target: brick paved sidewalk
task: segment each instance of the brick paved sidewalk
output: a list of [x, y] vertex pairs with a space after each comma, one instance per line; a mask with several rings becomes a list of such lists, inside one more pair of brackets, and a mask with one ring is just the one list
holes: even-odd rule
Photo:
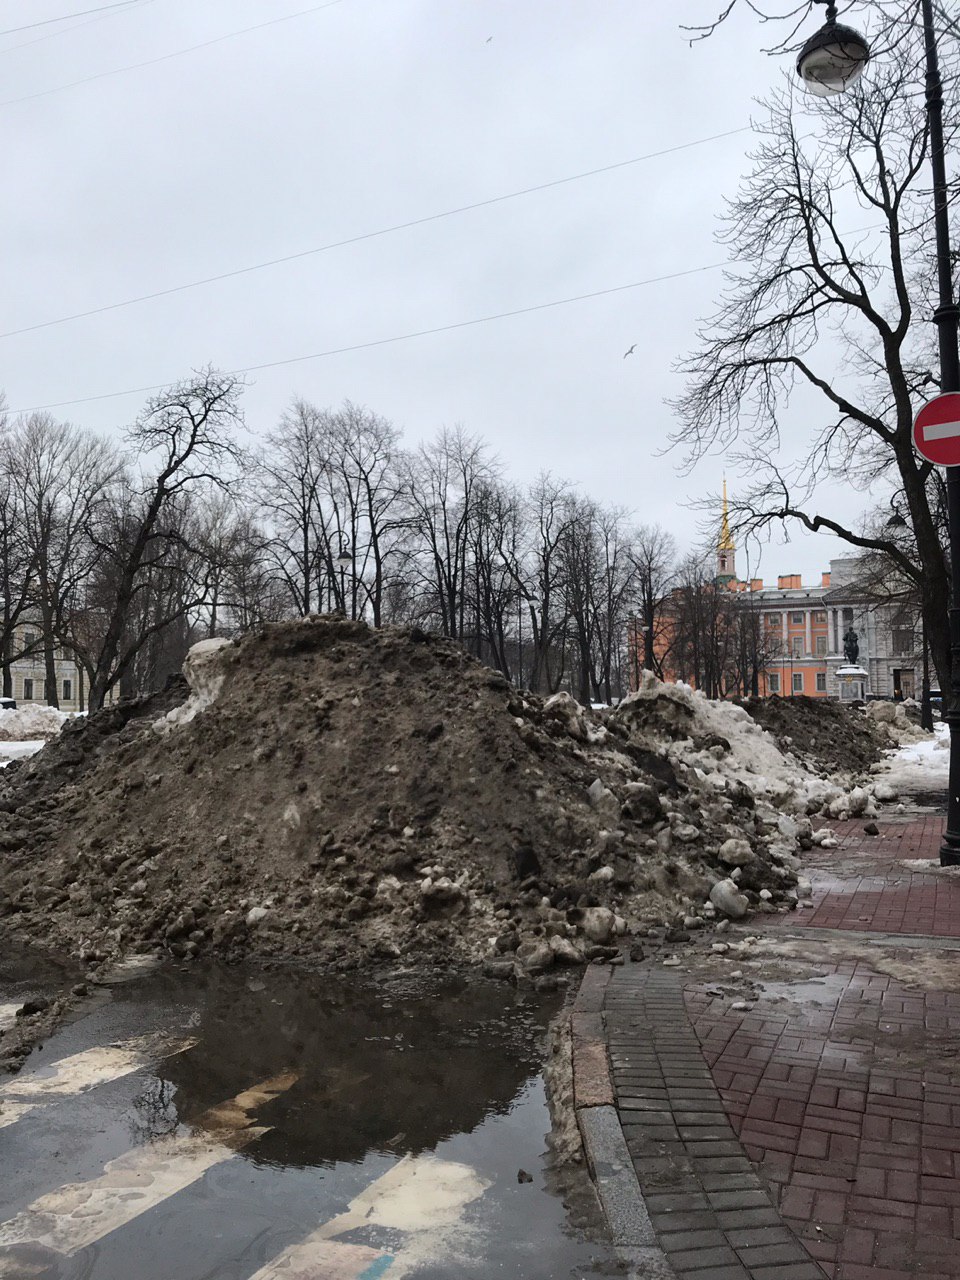
[[[604, 998], [603, 1015], [618, 1112], [654, 1228], [671, 1264], [681, 1280], [903, 1280], [960, 1278], [960, 949], [945, 940], [960, 938], [960, 881], [903, 864], [937, 857], [943, 818], [929, 815], [881, 825], [881, 837], [866, 836], [862, 822], [832, 823], [841, 846], [808, 855], [816, 908], [789, 916], [790, 935], [802, 939], [808, 926], [820, 926], [802, 945], [809, 964], [788, 964], [786, 980], [764, 981], [764, 961], [755, 959], [756, 993], [745, 1003], [741, 989], [722, 980], [733, 965], [718, 960], [717, 982], [706, 982], [650, 962], [614, 971]], [[842, 932], [827, 944], [830, 928], [873, 934], [856, 945]], [[924, 948], [920, 934], [942, 939], [937, 949]], [[875, 964], [865, 960], [879, 942]]]
[[791, 1003], [763, 998], [748, 1012], [733, 1011], [730, 999], [701, 984], [686, 990], [686, 1005], [727, 1114], [745, 1152], [775, 1192], [782, 1217], [830, 1275], [842, 1280], [904, 1280], [915, 1275], [960, 1277], [960, 994], [910, 989], [858, 961], [817, 967], [825, 975], [817, 999]]
[[960, 937], [960, 879], [910, 869], [909, 860], [937, 860], [945, 819], [939, 815], [927, 815], [910, 822], [882, 823], [880, 838], [865, 835], [862, 820], [828, 823], [840, 841], [839, 848], [814, 850], [805, 856], [805, 865], [814, 885], [814, 910], [798, 912], [791, 922], [796, 925], [942, 937]]

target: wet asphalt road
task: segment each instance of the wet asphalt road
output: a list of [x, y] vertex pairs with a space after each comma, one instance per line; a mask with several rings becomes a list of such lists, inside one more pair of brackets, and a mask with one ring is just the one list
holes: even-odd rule
[[[379, 988], [346, 985], [318, 975], [161, 972], [113, 987], [87, 1012], [32, 1055], [21, 1074], [0, 1080], [0, 1278], [27, 1280], [350, 1280], [515, 1277], [528, 1280], [609, 1275], [615, 1270], [587, 1189], [573, 1184], [575, 1226], [544, 1158], [549, 1121], [540, 1073], [545, 1026], [556, 1006], [494, 984], [399, 979]], [[24, 993], [0, 982], [0, 1022]]]

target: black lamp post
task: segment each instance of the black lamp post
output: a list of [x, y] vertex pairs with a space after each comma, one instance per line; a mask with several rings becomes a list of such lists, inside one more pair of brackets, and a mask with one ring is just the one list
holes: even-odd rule
[[[925, 619], [921, 606], [920, 615], [922, 650], [922, 684], [921, 707], [921, 727], [929, 732], [933, 731], [932, 707], [930, 697], [929, 664], [929, 656], [927, 644]], [[907, 527], [907, 521], [900, 512], [896, 505], [895, 499], [891, 498], [893, 513], [886, 523], [888, 529]]]
[[[948, 215], [948, 193], [944, 153], [943, 96], [931, 0], [921, 0], [926, 70], [926, 102], [933, 184], [936, 251], [939, 300], [933, 318], [938, 327], [941, 393], [960, 392], [960, 348], [957, 341], [960, 312], [954, 293]], [[947, 467], [947, 498], [952, 591], [950, 612], [951, 674], [950, 705], [946, 718], [951, 734], [947, 824], [940, 852], [940, 865], [960, 865], [960, 467]], [[827, 3], [827, 24], [806, 43], [798, 56], [797, 71], [811, 92], [823, 97], [838, 94], [855, 82], [869, 58], [869, 48], [862, 35], [836, 22], [836, 5], [830, 0], [817, 0]]]
[[347, 604], [345, 590], [345, 579], [347, 566], [352, 565], [352, 556], [349, 545], [341, 538], [340, 549], [337, 558], [337, 562], [339, 567], [341, 603], [345, 617], [347, 614]]

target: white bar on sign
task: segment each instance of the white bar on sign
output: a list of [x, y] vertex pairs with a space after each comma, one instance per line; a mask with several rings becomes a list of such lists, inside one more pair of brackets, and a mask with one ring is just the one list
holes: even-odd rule
[[942, 439], [947, 439], [960, 437], [960, 421], [954, 421], [922, 426], [923, 436], [925, 442]]

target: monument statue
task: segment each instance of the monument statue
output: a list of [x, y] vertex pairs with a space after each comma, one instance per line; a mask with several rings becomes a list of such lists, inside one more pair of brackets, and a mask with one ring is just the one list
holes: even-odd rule
[[851, 626], [844, 636], [844, 654], [849, 665], [856, 665], [859, 654], [858, 634]]

